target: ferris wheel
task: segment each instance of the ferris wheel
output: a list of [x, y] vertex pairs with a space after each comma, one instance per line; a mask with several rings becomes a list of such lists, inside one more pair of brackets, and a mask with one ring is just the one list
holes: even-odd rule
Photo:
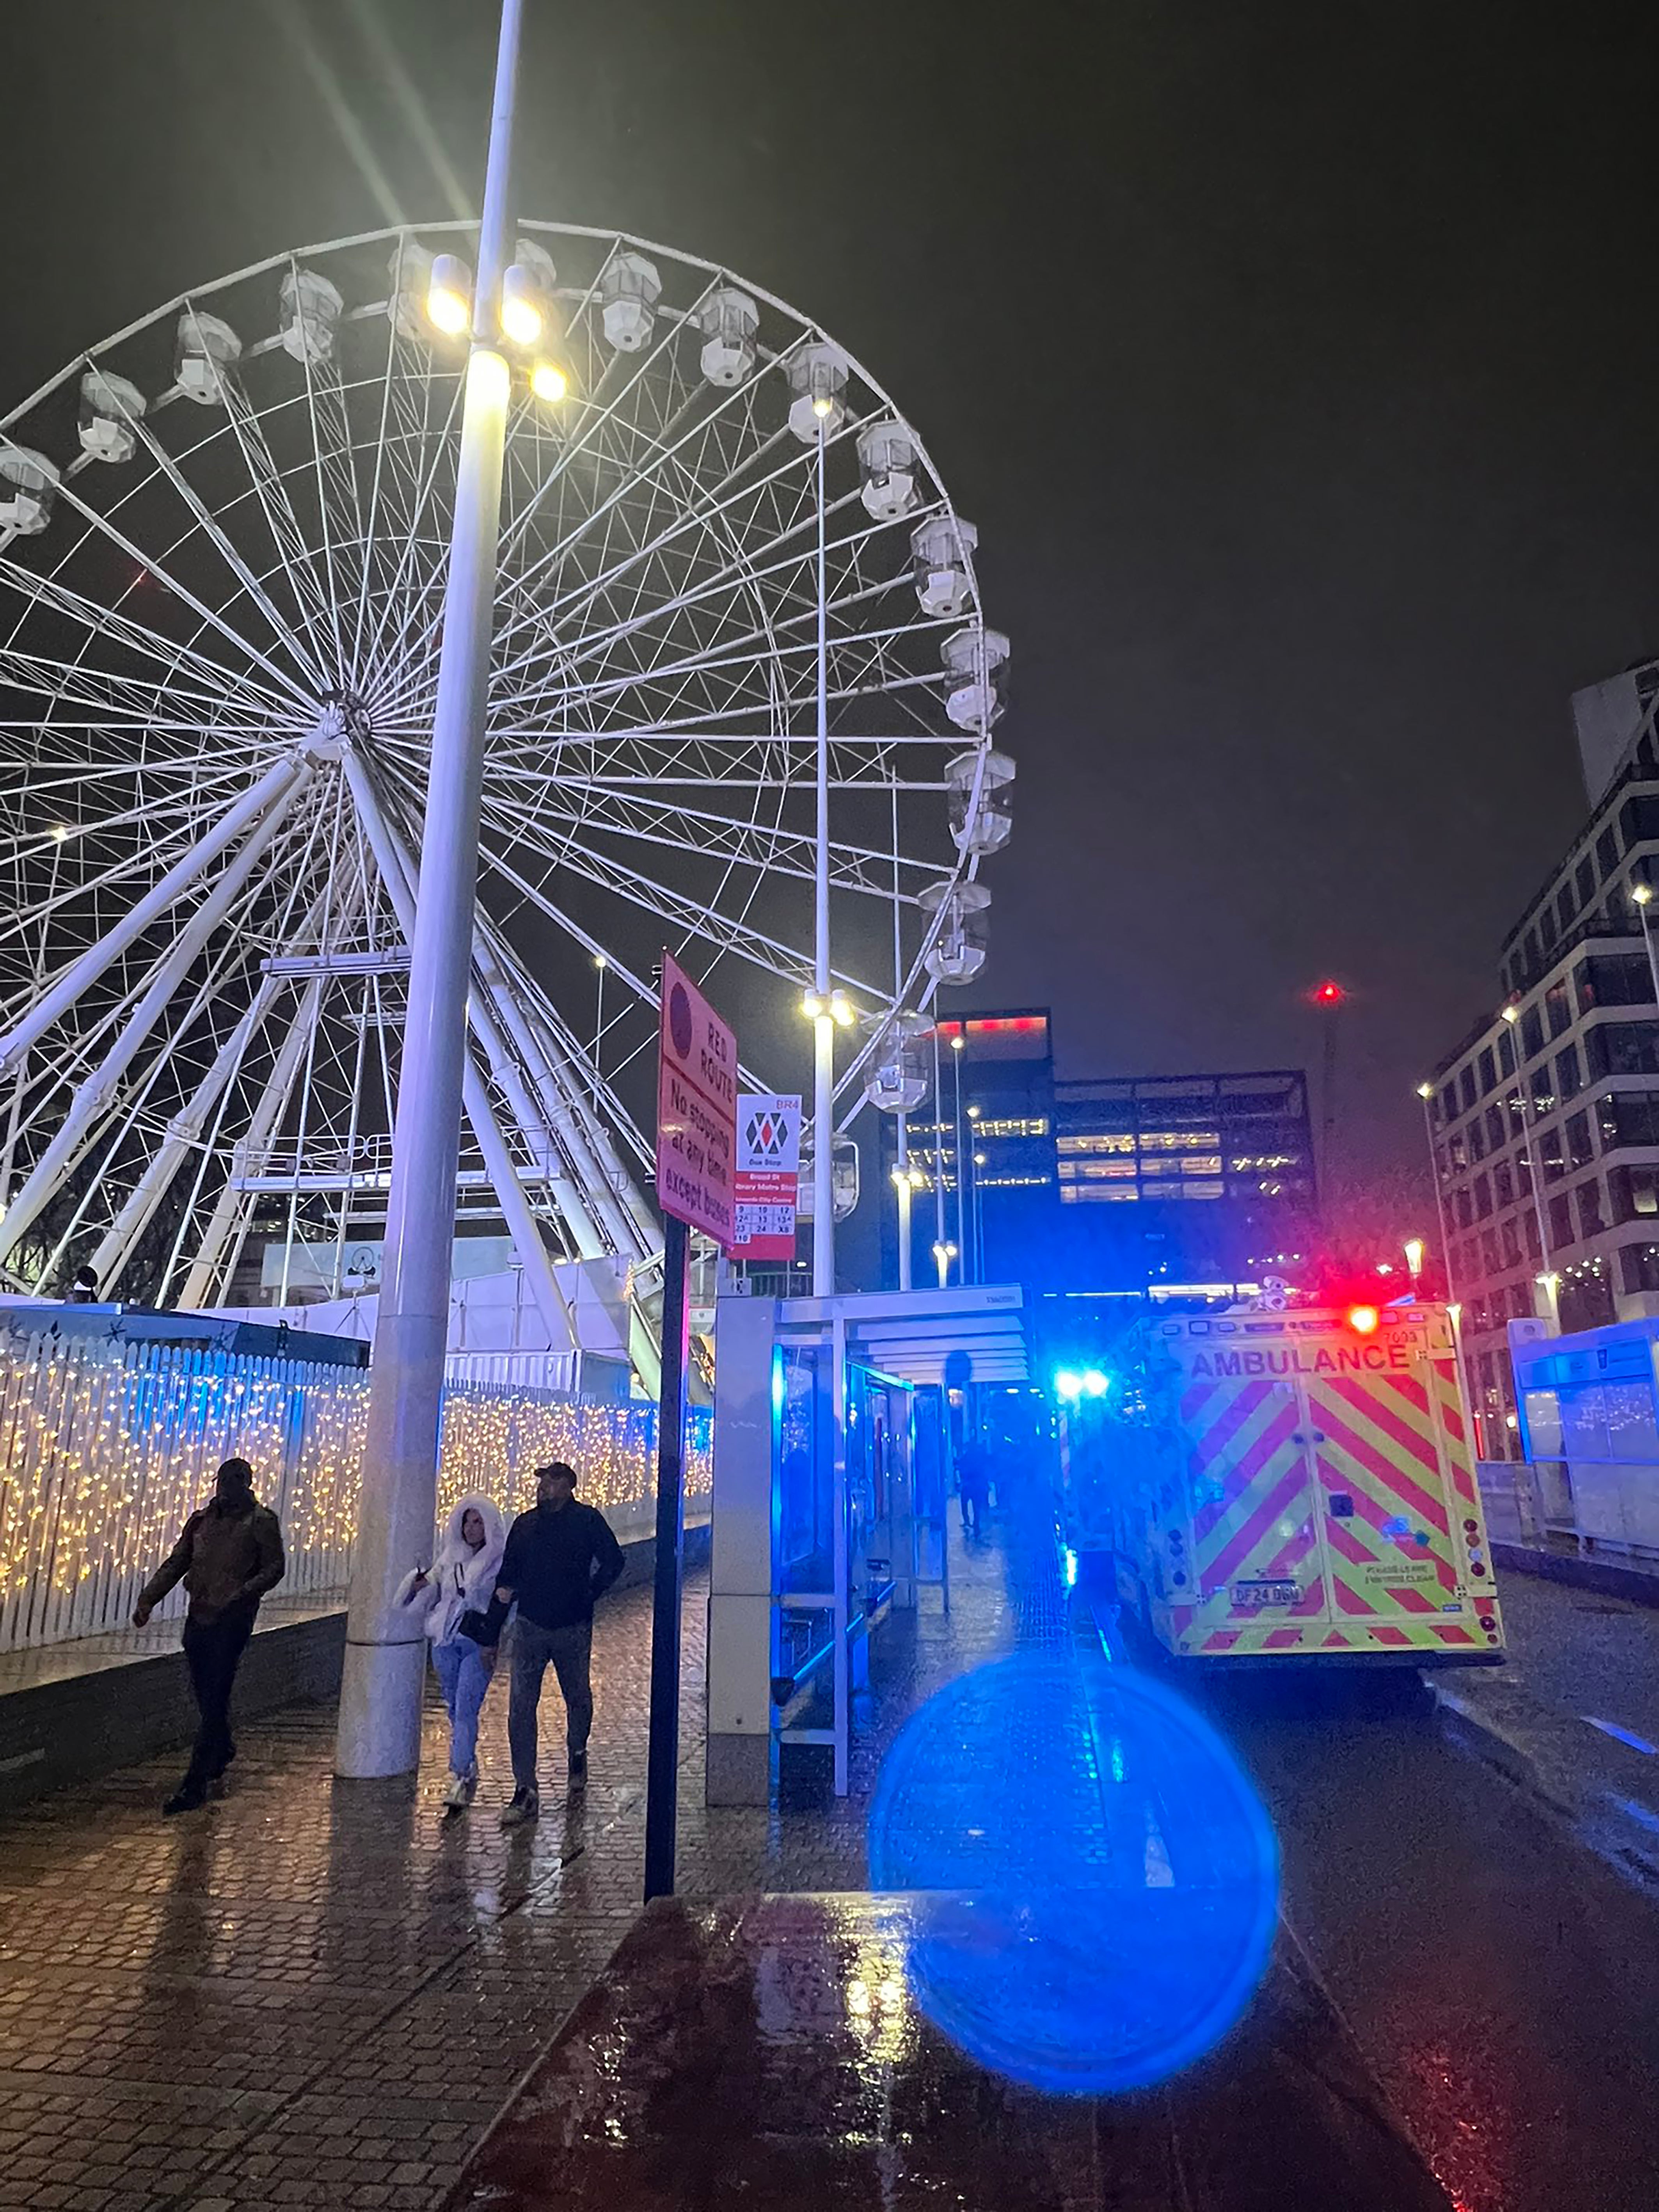
[[[226, 1303], [247, 1251], [267, 1255], [267, 1284], [342, 1291], [352, 1249], [384, 1217], [455, 472], [465, 342], [435, 329], [427, 309], [434, 252], [465, 252], [464, 226], [368, 234], [283, 255], [173, 301], [70, 363], [0, 425], [0, 1289], [53, 1289], [90, 1266], [101, 1292], [193, 1308]], [[647, 1283], [661, 1236], [643, 1188], [652, 1148], [630, 1103], [656, 1025], [653, 963], [665, 942], [709, 983], [763, 1087], [798, 1088], [813, 946], [814, 785], [821, 595], [830, 738], [833, 974], [862, 1023], [839, 1078], [837, 1119], [881, 1091], [888, 1046], [943, 981], [967, 981], [984, 961], [987, 892], [978, 866], [1008, 836], [1013, 763], [990, 741], [1003, 705], [1008, 642], [983, 622], [974, 546], [914, 431], [870, 376], [806, 317], [713, 264], [602, 230], [528, 224], [516, 251], [562, 319], [568, 389], [515, 393], [507, 447], [458, 1210], [576, 1258], [616, 1255]]]

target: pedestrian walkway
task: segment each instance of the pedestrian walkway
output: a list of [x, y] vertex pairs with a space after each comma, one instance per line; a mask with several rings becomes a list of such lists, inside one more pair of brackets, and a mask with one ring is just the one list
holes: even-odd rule
[[[198, 1815], [165, 1823], [157, 1815], [179, 1762], [151, 1761], [0, 1819], [0, 2204], [58, 2212], [254, 2212], [256, 2208], [325, 2204], [337, 2212], [426, 2212], [445, 2196], [467, 2150], [635, 1920], [641, 1898], [650, 1592], [623, 1591], [601, 1607], [594, 1643], [598, 1705], [589, 1788], [576, 1804], [550, 1789], [538, 1827], [503, 1838], [495, 1820], [507, 1790], [504, 1681], [489, 1693], [481, 1740], [484, 1787], [471, 1816], [445, 1826], [442, 1714], [429, 1708], [419, 1785], [332, 1780], [332, 1710], [300, 1705], [244, 1726], [230, 1798]], [[853, 1798], [775, 1812], [702, 1808], [702, 1583], [693, 1579], [685, 1601], [680, 1871], [683, 1893], [855, 1888], [864, 1882], [863, 1802], [883, 1741], [932, 1687], [1005, 1648], [1015, 1632], [999, 1552], [987, 1547], [956, 1562], [952, 1613], [893, 1620], [878, 1640], [875, 1683], [860, 1698]], [[544, 1725], [544, 1772], [561, 1766], [556, 1726]], [[550, 1683], [544, 1722], [558, 1715]]]

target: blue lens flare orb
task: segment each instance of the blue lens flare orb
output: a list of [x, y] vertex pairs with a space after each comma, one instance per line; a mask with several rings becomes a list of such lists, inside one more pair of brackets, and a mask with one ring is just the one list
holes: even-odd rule
[[872, 1887], [917, 1896], [908, 1974], [921, 2010], [971, 2058], [998, 2073], [1050, 2093], [1097, 2095], [1147, 2087], [1189, 2066], [1220, 2041], [1247, 2008], [1268, 1960], [1279, 1904], [1279, 1850], [1267, 1812], [1228, 1745], [1185, 1701], [1147, 1678], [1089, 1657], [1017, 1655], [951, 1682], [913, 1716], [884, 1759], [868, 1818]]

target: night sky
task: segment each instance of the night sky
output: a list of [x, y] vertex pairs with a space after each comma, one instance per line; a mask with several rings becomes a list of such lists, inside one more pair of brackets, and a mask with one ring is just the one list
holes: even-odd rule
[[[1020, 760], [1017, 842], [994, 866], [995, 936], [978, 1004], [1053, 1004], [1061, 1073], [1139, 1073], [1317, 1060], [1304, 987], [1328, 970], [1353, 988], [1340, 1089], [1351, 1163], [1415, 1161], [1421, 1136], [1412, 1084], [1494, 999], [1496, 947], [1583, 811], [1566, 695], [1659, 647], [1659, 259], [1646, 11], [1168, 0], [1166, 4], [780, 7], [776, 0], [531, 0], [520, 202], [526, 215], [622, 228], [722, 261], [812, 314], [871, 368], [921, 431], [960, 510], [977, 523], [990, 618], [1012, 635], [1016, 692], [1001, 738]], [[7, 0], [5, 391], [9, 403], [78, 349], [189, 285], [310, 240], [465, 211], [478, 191], [495, 9], [479, 0]], [[376, 25], [402, 60], [436, 131], [434, 162], [371, 42]]]

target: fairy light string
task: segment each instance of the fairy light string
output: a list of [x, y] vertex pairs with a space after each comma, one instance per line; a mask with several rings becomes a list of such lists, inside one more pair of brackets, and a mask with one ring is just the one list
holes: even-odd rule
[[[0, 1335], [0, 1650], [45, 1644], [125, 1626], [140, 1588], [192, 1510], [208, 1497], [216, 1465], [234, 1452], [253, 1465], [258, 1494], [281, 1514], [289, 1549], [284, 1592], [300, 1596], [338, 1589], [349, 1577], [367, 1420], [368, 1380], [366, 1371], [202, 1348], [58, 1338], [46, 1329]], [[440, 1527], [462, 1495], [489, 1495], [508, 1515], [533, 1503], [533, 1468], [557, 1458], [579, 1468], [583, 1497], [603, 1510], [623, 1540], [648, 1530], [653, 1510], [657, 1408], [635, 1401], [584, 1401], [526, 1388], [461, 1382], [446, 1391], [438, 1488]], [[712, 1489], [712, 1415], [694, 1410], [688, 1439], [687, 1501], [695, 1515]], [[162, 1611], [182, 1610], [183, 1592], [173, 1593]]]

